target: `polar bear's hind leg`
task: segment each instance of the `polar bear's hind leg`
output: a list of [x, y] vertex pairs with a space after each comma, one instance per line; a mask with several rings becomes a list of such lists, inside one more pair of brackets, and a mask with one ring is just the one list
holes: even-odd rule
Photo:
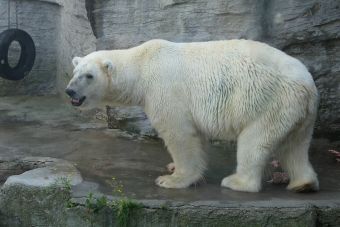
[[264, 113], [262, 117], [251, 123], [242, 131], [238, 137], [237, 146], [237, 166], [236, 173], [228, 177], [224, 178], [221, 185], [238, 191], [257, 192], [261, 190], [263, 173], [266, 165], [267, 165], [270, 157], [273, 153], [291, 133], [296, 127], [297, 123], [301, 117], [301, 115], [294, 115], [294, 109], [290, 108], [281, 108], [279, 103], [275, 106], [268, 113]]
[[[235, 173], [227, 177], [222, 180], [221, 186], [229, 188], [238, 191], [253, 192], [257, 192], [261, 190], [262, 177], [265, 166], [269, 159], [272, 149], [271, 142], [277, 142], [275, 141], [267, 141], [269, 140], [276, 140], [276, 138], [272, 138], [266, 133], [266, 128], [261, 122], [257, 122], [245, 128], [239, 136], [237, 143], [237, 168]], [[258, 133], [259, 131], [263, 132], [262, 134]]]
[[286, 189], [298, 192], [303, 192], [316, 191], [319, 189], [319, 185], [317, 175], [314, 171], [309, 161], [308, 156], [308, 151], [312, 135], [313, 125], [314, 119], [310, 123], [308, 119], [306, 121], [307, 127], [302, 127], [297, 130], [288, 137], [279, 151], [278, 155], [280, 162], [282, 166], [288, 174], [290, 179], [290, 182]]

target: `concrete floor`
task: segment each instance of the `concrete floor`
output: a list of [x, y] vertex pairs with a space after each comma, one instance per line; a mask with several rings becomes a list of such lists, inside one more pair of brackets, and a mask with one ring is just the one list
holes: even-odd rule
[[209, 169], [206, 174], [205, 181], [188, 189], [164, 189], [157, 187], [154, 183], [155, 178], [166, 173], [165, 166], [171, 161], [161, 141], [141, 139], [131, 136], [116, 130], [107, 129], [106, 122], [79, 114], [79, 110], [75, 109], [66, 102], [55, 96], [47, 97], [0, 97], [0, 159], [21, 156], [44, 156], [65, 159], [75, 163], [86, 181], [80, 191], [87, 193], [93, 189], [109, 195], [112, 190], [112, 176], [121, 181], [124, 186], [124, 191], [127, 196], [138, 199], [155, 199], [181, 201], [236, 201], [244, 202], [255, 201], [282, 200], [291, 199], [297, 201], [313, 201], [318, 200], [333, 201], [339, 201], [340, 195], [340, 166], [326, 150], [331, 149], [340, 149], [340, 141], [332, 141], [320, 138], [314, 139], [311, 149], [311, 160], [319, 176], [321, 191], [317, 193], [305, 194], [297, 194], [285, 190], [285, 185], [274, 185], [265, 183], [263, 192], [257, 193], [248, 193], [236, 192], [219, 186], [223, 177], [232, 173], [235, 167], [235, 147], [231, 145], [216, 145], [207, 147], [209, 158]]

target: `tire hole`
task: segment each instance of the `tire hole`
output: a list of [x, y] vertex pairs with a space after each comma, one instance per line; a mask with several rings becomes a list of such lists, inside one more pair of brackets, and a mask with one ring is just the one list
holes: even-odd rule
[[11, 68], [15, 68], [18, 64], [20, 59], [21, 53], [21, 47], [19, 43], [20, 42], [14, 41], [10, 44], [8, 51], [8, 63]]

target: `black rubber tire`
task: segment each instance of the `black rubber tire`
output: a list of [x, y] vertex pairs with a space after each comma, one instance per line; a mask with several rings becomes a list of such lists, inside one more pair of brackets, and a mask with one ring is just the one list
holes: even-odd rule
[[[34, 64], [36, 52], [35, 51], [35, 45], [33, 40], [30, 35], [26, 32], [22, 30], [18, 29], [8, 29], [0, 34], [0, 76], [6, 79], [11, 80], [20, 80], [27, 76], [31, 70]], [[21, 52], [19, 60], [17, 65], [13, 68], [9, 65], [8, 60], [8, 53], [9, 47], [13, 41], [17, 41], [21, 47]]]

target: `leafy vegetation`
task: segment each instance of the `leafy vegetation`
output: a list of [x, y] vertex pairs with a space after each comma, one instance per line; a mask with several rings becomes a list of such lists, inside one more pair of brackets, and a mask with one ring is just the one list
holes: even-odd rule
[[[107, 208], [114, 210], [118, 226], [124, 227], [128, 227], [130, 217], [133, 210], [141, 208], [141, 204], [138, 203], [127, 197], [124, 192], [124, 187], [121, 181], [115, 180], [117, 179], [113, 177], [111, 182], [110, 182], [113, 189], [111, 194], [118, 199], [111, 201], [104, 195], [97, 197], [90, 191], [86, 197], [84, 206], [86, 209], [86, 220], [90, 222], [93, 226], [94, 222], [93, 215], [98, 213], [103, 210]], [[71, 184], [69, 178], [61, 178], [56, 181], [54, 186], [62, 189], [71, 193]], [[73, 208], [78, 206], [81, 204], [75, 203], [71, 198], [67, 200], [66, 205], [67, 208]]]

